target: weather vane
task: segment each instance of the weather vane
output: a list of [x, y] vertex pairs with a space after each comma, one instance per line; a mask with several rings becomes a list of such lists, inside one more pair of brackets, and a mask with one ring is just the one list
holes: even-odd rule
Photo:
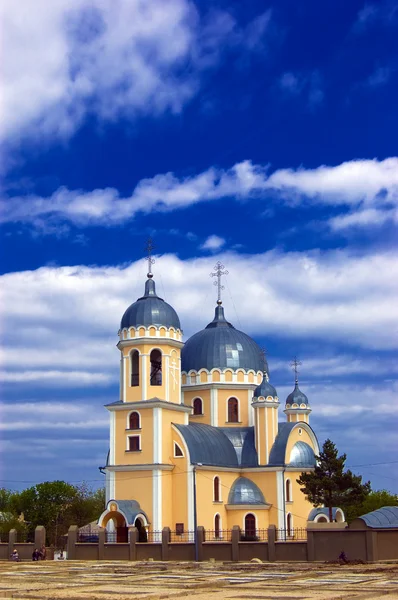
[[152, 266], [155, 262], [155, 259], [152, 258], [152, 254], [154, 249], [154, 245], [152, 239], [153, 238], [148, 238], [146, 248], [147, 252], [147, 256], [145, 259], [148, 263], [148, 270], [147, 277], [152, 279], [153, 275], [152, 270]]
[[295, 374], [295, 383], [298, 383], [298, 374], [299, 372], [298, 367], [302, 365], [302, 362], [298, 360], [296, 356], [295, 356], [293, 361], [290, 364], [290, 365], [293, 369]]
[[219, 261], [218, 261], [214, 267], [215, 271], [215, 272], [210, 273], [210, 277], [217, 277], [217, 281], [214, 281], [214, 285], [217, 286], [218, 290], [218, 295], [217, 304], [220, 305], [222, 304], [221, 295], [221, 290], [222, 290], [226, 289], [221, 284], [221, 276], [224, 275], [228, 275], [229, 271], [223, 269], [225, 269], [224, 265]]

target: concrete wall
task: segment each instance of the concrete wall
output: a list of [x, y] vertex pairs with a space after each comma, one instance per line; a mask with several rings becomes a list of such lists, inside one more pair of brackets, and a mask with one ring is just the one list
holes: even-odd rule
[[[342, 529], [307, 529], [308, 541], [275, 541], [276, 531], [275, 526], [269, 526], [268, 531], [268, 542], [241, 542], [239, 526], [232, 529], [231, 542], [223, 541], [217, 542], [213, 541], [205, 542], [205, 533], [203, 527], [198, 527], [198, 561], [205, 561], [212, 558], [218, 561], [249, 561], [253, 558], [258, 558], [264, 561], [294, 562], [319, 561], [336, 561], [343, 550], [349, 560], [361, 560], [371, 562], [379, 560], [398, 559], [398, 530]], [[162, 531], [162, 543], [138, 543], [137, 529], [132, 528], [129, 543], [121, 544], [105, 544], [105, 531], [100, 531], [98, 543], [77, 543], [77, 526], [71, 526], [68, 535], [68, 560], [146, 560], [150, 558], [156, 561], [195, 561], [195, 543], [169, 543], [170, 533], [168, 527]], [[30, 558], [33, 544], [14, 544], [19, 549], [22, 559], [28, 546]], [[0, 552], [4, 553], [4, 544], [0, 544]]]

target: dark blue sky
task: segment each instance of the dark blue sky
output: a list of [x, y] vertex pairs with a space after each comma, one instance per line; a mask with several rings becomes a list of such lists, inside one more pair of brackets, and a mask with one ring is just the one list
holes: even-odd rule
[[[55, 477], [73, 480], [96, 480], [107, 449], [107, 414], [101, 405], [117, 397], [118, 358], [115, 346], [118, 322], [126, 306], [140, 294], [146, 269], [142, 259], [147, 236], [154, 237], [157, 252], [156, 275], [160, 291], [178, 309], [187, 336], [211, 321], [215, 295], [208, 274], [219, 258], [230, 270], [224, 303], [230, 320], [268, 348], [272, 383], [276, 385], [283, 403], [293, 379], [288, 364], [296, 353], [303, 360], [302, 385], [311, 397], [314, 425], [322, 441], [330, 435], [352, 465], [384, 464], [357, 468], [379, 488], [398, 489], [396, 422], [397, 263], [398, 183], [397, 133], [398, 71], [398, 6], [397, 1], [359, 2], [190, 2], [183, 0], [108, 3], [94, 9], [88, 0], [40, 2], [35, 11], [28, 0], [5, 4], [4, 16], [5, 69], [2, 120], [2, 275], [5, 293], [3, 302], [2, 441], [5, 456], [13, 455], [15, 464], [4, 460], [0, 485], [24, 487], [23, 482]], [[26, 444], [40, 460], [27, 466]]]

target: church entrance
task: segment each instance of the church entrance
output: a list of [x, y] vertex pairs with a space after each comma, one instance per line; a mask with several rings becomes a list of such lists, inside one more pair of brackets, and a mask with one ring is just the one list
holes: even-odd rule
[[250, 513], [245, 516], [245, 537], [246, 541], [253, 540], [256, 538], [256, 520], [254, 515]]
[[147, 542], [148, 540], [147, 532], [143, 522], [141, 518], [136, 518], [134, 524], [134, 525], [137, 529], [138, 533], [138, 542]]

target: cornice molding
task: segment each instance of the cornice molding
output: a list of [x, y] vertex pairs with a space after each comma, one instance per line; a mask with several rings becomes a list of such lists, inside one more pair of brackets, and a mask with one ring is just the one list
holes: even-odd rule
[[150, 463], [152, 464], [128, 465], [108, 465], [103, 469], [114, 472], [125, 471], [151, 471], [155, 470], [172, 471], [175, 465], [156, 463]]
[[132, 347], [146, 344], [150, 344], [156, 347], [162, 345], [166, 345], [181, 349], [184, 345], [184, 343], [180, 341], [176, 340], [172, 338], [162, 337], [138, 337], [136, 338], [124, 339], [119, 341], [116, 345], [119, 350], [128, 347]]
[[156, 408], [163, 408], [169, 410], [174, 410], [178, 412], [192, 413], [192, 407], [184, 404], [178, 404], [164, 401], [164, 400], [157, 399], [155, 400], [149, 400], [134, 402], [124, 402], [116, 404], [104, 405], [110, 412], [115, 411], [119, 411], [135, 409], [143, 409], [147, 408], [151, 409]]

